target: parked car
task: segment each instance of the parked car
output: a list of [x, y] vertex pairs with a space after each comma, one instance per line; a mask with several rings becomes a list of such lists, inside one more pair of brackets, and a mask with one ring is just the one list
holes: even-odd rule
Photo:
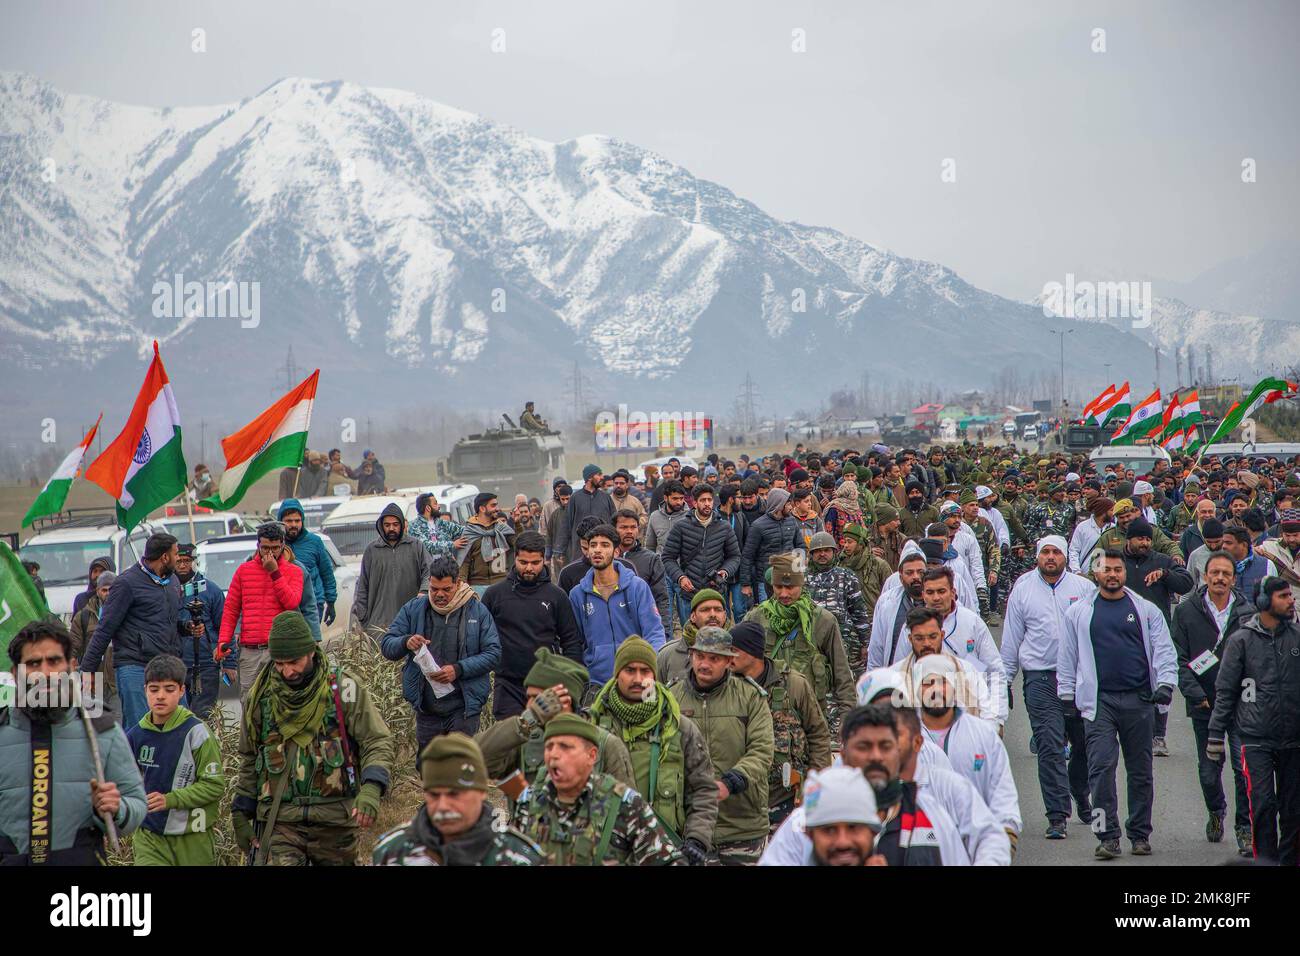
[[139, 561], [143, 555], [145, 542], [152, 533], [167, 530], [158, 522], [146, 520], [128, 533], [117, 526], [115, 513], [110, 509], [73, 509], [59, 515], [36, 520], [34, 534], [19, 549], [19, 559], [38, 562], [48, 605], [53, 613], [66, 619], [70, 617], [75, 596], [87, 588], [89, 565], [96, 557], [110, 556], [118, 571]]

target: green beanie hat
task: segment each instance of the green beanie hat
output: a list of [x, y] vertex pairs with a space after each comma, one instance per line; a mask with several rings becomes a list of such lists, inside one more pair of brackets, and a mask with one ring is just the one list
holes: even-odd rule
[[657, 666], [657, 658], [654, 648], [644, 639], [636, 635], [629, 635], [617, 649], [614, 660], [614, 675], [619, 674], [623, 668], [634, 662], [643, 663], [653, 671]]
[[549, 688], [558, 684], [564, 685], [576, 705], [583, 697], [590, 679], [588, 670], [582, 665], [563, 656], [553, 653], [549, 648], [541, 647], [535, 651], [535, 663], [524, 679], [524, 685], [545, 688]]
[[964, 488], [960, 494], [958, 499], [958, 503], [963, 505], [967, 503], [975, 502], [977, 500], [973, 488]]
[[446, 788], [457, 790], [488, 790], [489, 785], [484, 757], [478, 745], [471, 737], [459, 732], [454, 732], [433, 738], [420, 755], [420, 772], [424, 789]]
[[881, 504], [876, 506], [875, 511], [875, 516], [877, 524], [886, 524], [898, 519], [899, 515], [897, 509], [890, 505]]
[[554, 717], [547, 722], [544, 734], [544, 740], [549, 740], [553, 737], [563, 735], [571, 735], [583, 738], [598, 746], [600, 742], [599, 729], [592, 723], [574, 714], [563, 713]]
[[872, 476], [871, 467], [859, 465], [856, 469], [856, 475], [859, 482], [869, 481]]
[[696, 592], [692, 598], [690, 608], [692, 612], [696, 609], [699, 604], [705, 601], [712, 600], [717, 601], [725, 606], [725, 601], [721, 593], [711, 588], [703, 588]]
[[270, 629], [268, 647], [271, 659], [275, 661], [289, 661], [313, 654], [317, 647], [310, 628], [301, 612], [294, 610], [288, 610], [280, 613], [274, 618]]
[[849, 524], [843, 531], [844, 536], [853, 538], [865, 547], [870, 545], [871, 541], [870, 531], [861, 525], [855, 524]]

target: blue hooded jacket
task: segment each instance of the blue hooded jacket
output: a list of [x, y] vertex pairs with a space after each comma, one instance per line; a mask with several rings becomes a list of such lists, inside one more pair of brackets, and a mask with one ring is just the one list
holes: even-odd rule
[[[297, 538], [287, 542], [292, 549], [295, 557], [310, 575], [314, 593], [318, 602], [333, 603], [337, 598], [337, 590], [332, 561], [319, 535], [308, 530], [305, 525]], [[290, 498], [283, 500], [276, 517], [282, 521], [287, 513], [293, 511], [303, 515], [303, 509], [298, 499]]]
[[588, 669], [591, 682], [603, 684], [613, 677], [613, 664], [617, 647], [629, 636], [640, 635], [657, 650], [665, 644], [664, 627], [650, 587], [632, 568], [616, 563], [619, 574], [617, 590], [607, 600], [595, 591], [593, 584], [595, 569], [589, 570], [578, 585], [571, 589], [569, 597], [580, 632], [585, 641], [584, 662]]
[[[455, 664], [460, 674], [457, 681], [464, 698], [466, 719], [480, 714], [489, 697], [489, 674], [500, 662], [502, 648], [493, 616], [475, 595], [461, 608], [464, 627], [463, 638]], [[420, 594], [403, 605], [393, 619], [381, 642], [381, 651], [386, 658], [393, 661], [404, 660], [402, 675], [403, 696], [418, 713], [431, 714], [434, 698], [433, 692], [405, 642], [414, 634], [429, 635], [434, 631], [429, 619], [434, 613], [426, 594]]]

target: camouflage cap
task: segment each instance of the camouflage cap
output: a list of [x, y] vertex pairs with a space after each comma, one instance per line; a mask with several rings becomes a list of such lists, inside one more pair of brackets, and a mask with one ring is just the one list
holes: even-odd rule
[[700, 629], [690, 650], [723, 656], [734, 657], [735, 653], [730, 633], [722, 628], [710, 626]]
[[773, 586], [782, 585], [787, 586], [802, 585], [804, 581], [803, 566], [803, 556], [801, 552], [792, 552], [788, 553], [772, 555], [769, 560], [772, 582]]
[[419, 763], [421, 778], [425, 790], [444, 788], [455, 790], [488, 790], [489, 784], [484, 757], [478, 744], [470, 737], [458, 731], [433, 738], [420, 754]]

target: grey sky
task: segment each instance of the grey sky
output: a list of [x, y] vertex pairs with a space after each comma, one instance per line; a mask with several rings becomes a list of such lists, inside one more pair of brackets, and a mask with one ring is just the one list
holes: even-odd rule
[[[408, 89], [552, 140], [603, 132], [649, 147], [786, 219], [829, 226], [906, 255], [942, 262], [990, 291], [1026, 299], [1062, 276], [1190, 279], [1207, 267], [1296, 236], [1298, 142], [1294, 96], [1300, 85], [1300, 3], [1280, 2], [921, 2], [613, 2], [350, 3], [225, 0], [219, 3], [6, 3], [0, 3], [0, 69], [28, 71], [70, 92], [157, 106], [235, 102], [288, 75]], [[1242, 157], [1258, 161], [1258, 183], [1241, 183]], [[190, 30], [207, 30], [207, 53], [190, 52]], [[1106, 30], [1107, 53], [1091, 52], [1091, 30]], [[940, 182], [940, 164], [956, 159], [957, 183]], [[490, 52], [493, 28], [505, 30], [506, 53]], [[806, 30], [806, 53], [791, 52], [793, 29]]]

